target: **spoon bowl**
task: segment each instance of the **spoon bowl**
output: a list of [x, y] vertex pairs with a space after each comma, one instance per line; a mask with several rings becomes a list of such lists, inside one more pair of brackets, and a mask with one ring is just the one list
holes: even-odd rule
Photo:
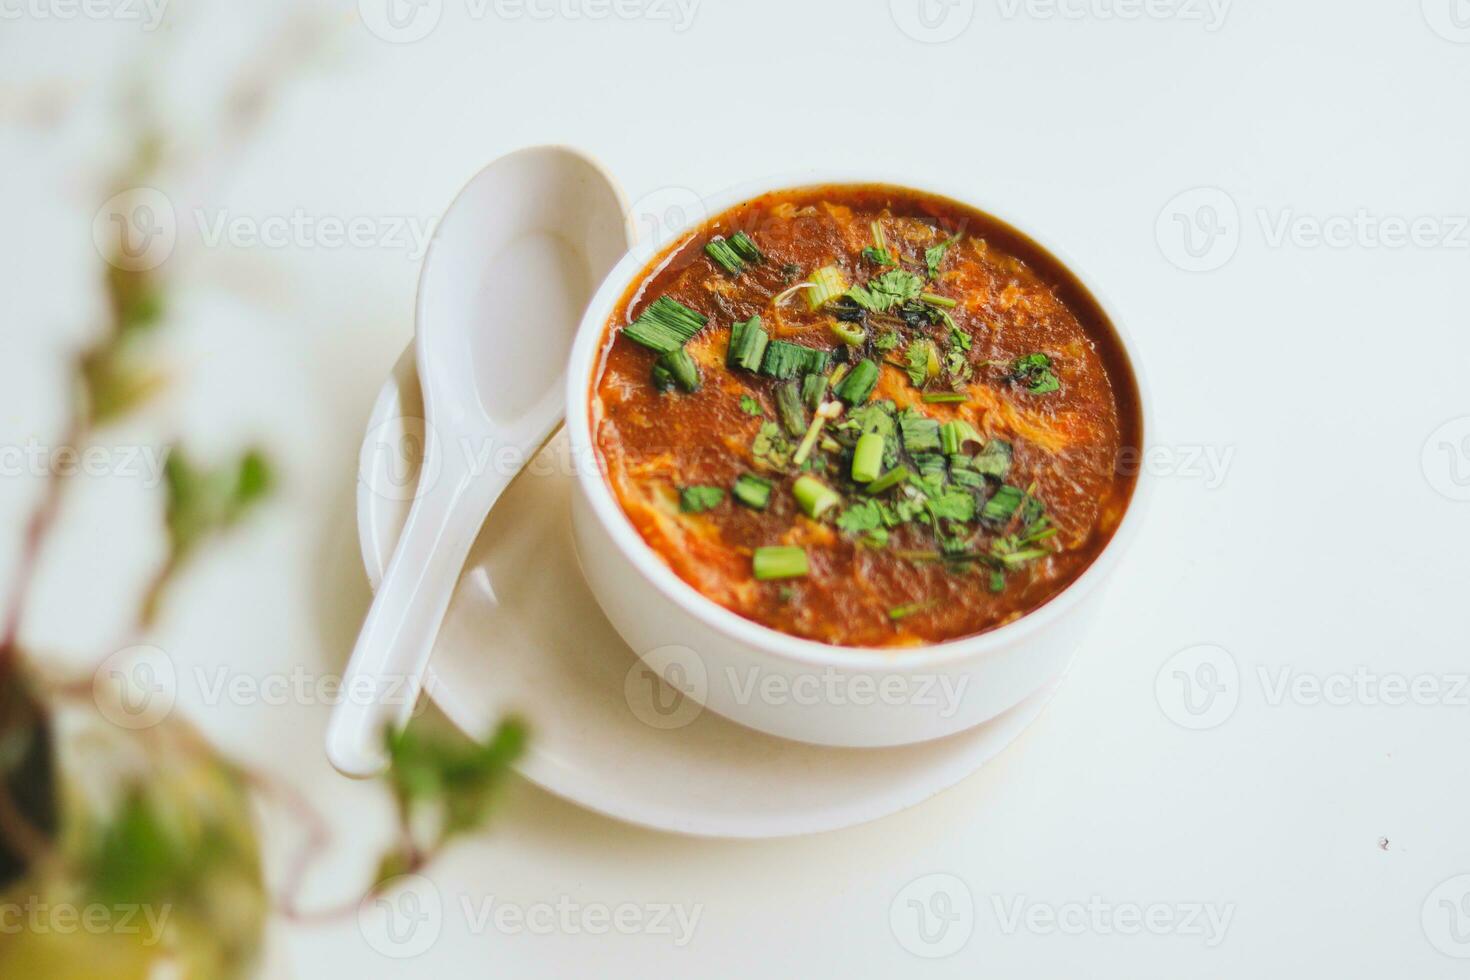
[[623, 199], [612, 179], [594, 162], [568, 147], [535, 147], [499, 159], [470, 179], [436, 228], [420, 278], [414, 349], [424, 400], [423, 463], [405, 528], [366, 618], [343, 678], [345, 696], [334, 712], [327, 734], [327, 755], [338, 770], [355, 778], [376, 775], [386, 764], [384, 729], [405, 723], [421, 688], [435, 639], [468, 551], [496, 500], [517, 473], [553, 433], [562, 419], [567, 356], [582, 312], [596, 286], [627, 248]]

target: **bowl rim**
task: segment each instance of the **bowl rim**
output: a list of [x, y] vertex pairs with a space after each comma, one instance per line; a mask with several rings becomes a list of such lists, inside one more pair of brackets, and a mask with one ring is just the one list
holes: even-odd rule
[[576, 332], [567, 371], [566, 427], [570, 438], [575, 475], [593, 514], [620, 552], [663, 597], [706, 626], [734, 641], [804, 666], [912, 672], [982, 656], [1022, 643], [1066, 614], [1098, 586], [1136, 534], [1152, 487], [1146, 468], [1141, 466], [1122, 519], [1104, 548], [1077, 578], [1036, 608], [1009, 623], [979, 634], [913, 647], [891, 648], [836, 645], [791, 635], [742, 616], [714, 602], [678, 576], [640, 536], [614, 496], [592, 442], [590, 419], [591, 383], [604, 328], [619, 299], [647, 265], [671, 253], [710, 218], [765, 193], [823, 186], [886, 185], [942, 198], [983, 213], [1019, 231], [1057, 259], [1091, 295], [1108, 318], [1137, 388], [1140, 429], [1139, 459], [1147, 458], [1152, 433], [1151, 396], [1136, 345], [1111, 299], [1069, 253], [1055, 245], [1050, 235], [1037, 233], [1012, 217], [1010, 211], [971, 193], [925, 180], [882, 173], [809, 170], [774, 175], [742, 182], [702, 198], [702, 210], [676, 229], [651, 253], [632, 245], [595, 290]]

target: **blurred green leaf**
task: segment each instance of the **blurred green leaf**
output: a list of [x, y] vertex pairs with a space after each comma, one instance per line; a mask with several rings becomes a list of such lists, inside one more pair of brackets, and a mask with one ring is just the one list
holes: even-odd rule
[[168, 495], [166, 517], [173, 563], [178, 564], [207, 536], [235, 525], [252, 506], [265, 497], [273, 482], [270, 464], [261, 452], [254, 450], [245, 453], [234, 463], [212, 469], [206, 469], [193, 465], [183, 451], [176, 447], [170, 451], [165, 466]]
[[482, 826], [488, 818], [496, 794], [524, 749], [527, 731], [520, 719], [512, 718], [502, 721], [493, 736], [485, 743], [476, 743], [458, 733], [418, 720], [398, 732], [390, 732], [386, 738], [391, 762], [387, 777], [405, 823], [411, 829], [430, 821], [437, 827], [435, 845]]

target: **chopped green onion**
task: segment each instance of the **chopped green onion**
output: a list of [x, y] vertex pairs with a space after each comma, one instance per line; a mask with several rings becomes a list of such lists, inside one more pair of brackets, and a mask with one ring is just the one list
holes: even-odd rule
[[739, 254], [723, 236], [715, 236], [706, 243], [704, 250], [709, 257], [733, 276], [739, 276], [743, 270], [744, 264]]
[[735, 233], [729, 240], [730, 247], [746, 262], [753, 264], [763, 262], [765, 257], [750, 237], [742, 230]]
[[815, 410], [812, 422], [793, 457], [794, 464], [800, 466], [804, 464], [815, 446], [825, 423], [831, 418], [835, 418], [842, 410], [841, 404], [837, 402], [828, 402], [821, 405]]
[[722, 488], [714, 486], [697, 486], [684, 487], [680, 492], [680, 508], [683, 513], [698, 513], [706, 511], [719, 504], [724, 498], [725, 492]]
[[808, 558], [803, 548], [791, 546], [770, 546], [755, 549], [752, 558], [752, 565], [754, 576], [757, 580], [768, 580], [804, 577], [809, 573]]
[[809, 309], [815, 311], [830, 301], [842, 295], [848, 289], [848, 282], [841, 269], [835, 266], [825, 266], [812, 273], [812, 287], [807, 291], [806, 299]]
[[1012, 463], [1013, 452], [1012, 445], [1005, 440], [993, 439], [985, 445], [984, 449], [974, 458], [971, 465], [978, 472], [984, 475], [1002, 479], [1007, 475]]
[[772, 484], [768, 481], [749, 473], [738, 476], [732, 488], [732, 494], [735, 499], [746, 506], [756, 510], [764, 510], [768, 504], [772, 490]]
[[830, 325], [831, 332], [840, 340], [849, 346], [858, 347], [865, 343], [867, 336], [866, 331], [860, 326], [838, 320], [833, 320]]
[[879, 477], [883, 461], [884, 439], [880, 433], [868, 432], [859, 437], [855, 447], [851, 472], [853, 480], [859, 483], [870, 484]]
[[679, 349], [707, 324], [707, 317], [666, 296], [661, 296], [648, 306], [638, 318], [622, 330], [623, 335], [629, 339], [662, 354]]
[[700, 387], [700, 374], [698, 366], [691, 356], [681, 348], [661, 355], [656, 363], [655, 376], [655, 384], [659, 385], [662, 379], [658, 376], [657, 369], [661, 367], [667, 372], [670, 379], [686, 392], [697, 392]]
[[960, 453], [963, 445], [968, 442], [979, 442], [984, 441], [969, 423], [963, 420], [950, 420], [941, 426], [940, 434], [942, 451], [947, 454], [952, 455]]
[[794, 437], [801, 436], [805, 433], [808, 423], [796, 382], [792, 381], [775, 386], [774, 397], [778, 416], [787, 433]]
[[989, 583], [989, 588], [992, 593], [999, 593], [1005, 590], [1006, 582], [1004, 573], [998, 570], [992, 570], [990, 574]]
[[814, 411], [821, 404], [822, 398], [826, 391], [828, 383], [827, 375], [813, 373], [805, 376], [802, 380], [801, 394], [803, 403], [810, 409]]
[[869, 398], [877, 383], [879, 376], [879, 368], [873, 361], [864, 359], [853, 365], [851, 371], [834, 387], [833, 394], [850, 405], [862, 404]]
[[741, 411], [748, 415], [757, 417], [763, 416], [764, 412], [762, 405], [758, 400], [749, 395], [741, 395], [740, 404]]
[[896, 622], [917, 613], [925, 611], [937, 605], [937, 600], [929, 600], [924, 602], [919, 602], [896, 607], [888, 611], [889, 620]]
[[825, 436], [820, 439], [818, 444], [825, 452], [839, 452], [842, 447], [840, 443], [830, 437]]
[[1002, 485], [984, 506], [981, 512], [981, 518], [988, 521], [1002, 523], [1010, 519], [1022, 502], [1026, 495], [1024, 491], [1012, 485]]
[[803, 474], [793, 484], [793, 493], [799, 506], [805, 514], [813, 519], [820, 519], [824, 513], [841, 503], [841, 496], [812, 474]]
[[672, 372], [664, 365], [662, 355], [654, 364], [651, 375], [653, 387], [660, 393], [667, 393], [675, 388], [675, 383]]
[[949, 309], [956, 307], [958, 305], [958, 301], [952, 298], [946, 297], [936, 294], [926, 292], [921, 294], [919, 298], [923, 302], [931, 305]]
[[760, 368], [760, 373], [782, 380], [788, 380], [807, 373], [820, 373], [826, 369], [830, 357], [827, 352], [784, 341], [777, 340], [768, 342]]
[[951, 392], [938, 391], [934, 392], [926, 392], [921, 396], [923, 401], [930, 404], [960, 404], [968, 401], [968, 395], [961, 392]]
[[878, 495], [893, 487], [905, 482], [910, 477], [910, 472], [906, 466], [900, 465], [873, 481], [865, 488], [865, 492], [870, 495]]
[[838, 385], [851, 369], [849, 364], [843, 363], [837, 366], [833, 371], [830, 377], [830, 384], [834, 386]]
[[768, 344], [768, 336], [762, 325], [760, 316], [756, 315], [747, 321], [734, 323], [731, 328], [726, 360], [727, 366], [733, 369], [737, 367], [752, 371], [758, 371]]
[[908, 409], [900, 415], [899, 422], [904, 448], [911, 453], [938, 450], [940, 446], [939, 422]]
[[882, 266], [890, 266], [898, 264], [897, 260], [888, 249], [886, 239], [880, 222], [876, 220], [871, 223], [871, 228], [874, 245], [866, 248], [862, 252], [863, 257]]

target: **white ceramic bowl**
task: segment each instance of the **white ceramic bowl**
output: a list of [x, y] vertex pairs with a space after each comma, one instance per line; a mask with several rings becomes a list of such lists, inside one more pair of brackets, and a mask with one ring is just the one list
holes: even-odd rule
[[[1117, 532], [1089, 568], [1045, 605], [1010, 624], [984, 634], [923, 647], [892, 650], [839, 647], [785, 634], [744, 618], [714, 603], [678, 577], [643, 541], [616, 501], [593, 448], [589, 399], [606, 323], [626, 289], [644, 270], [649, 256], [647, 248], [632, 250], [620, 260], [594, 296], [580, 325], [569, 364], [566, 421], [578, 480], [572, 501], [572, 528], [581, 567], [594, 596], [626, 643], [672, 686], [738, 723], [786, 738], [834, 746], [875, 747], [921, 742], [961, 731], [999, 715], [1062, 674], [1082, 642], [1107, 581], [1139, 525], [1148, 483], [1143, 473]], [[814, 173], [749, 182], [705, 200], [703, 211], [710, 217], [766, 192], [819, 185], [889, 184], [939, 195], [982, 211], [1018, 229], [1061, 261], [1094, 296], [1113, 324], [1137, 379], [1144, 444], [1149, 436], [1148, 398], [1135, 350], [1115, 308], [1077, 266], [1050, 243], [987, 202], [906, 179]], [[696, 229], [692, 224], [668, 239], [672, 247]]]

